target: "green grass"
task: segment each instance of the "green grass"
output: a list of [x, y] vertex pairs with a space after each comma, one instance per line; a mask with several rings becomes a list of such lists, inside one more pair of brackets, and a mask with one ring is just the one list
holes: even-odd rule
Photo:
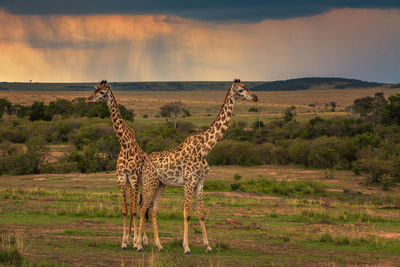
[[[360, 263], [371, 264], [399, 264], [400, 246], [397, 240], [397, 234], [400, 230], [400, 219], [396, 209], [381, 207], [379, 198], [359, 199], [361, 201], [338, 200], [337, 196], [326, 191], [333, 185], [318, 183], [314, 184], [306, 183], [307, 176], [301, 182], [272, 180], [265, 182], [262, 178], [252, 180], [246, 177], [240, 182], [253, 192], [262, 191], [271, 193], [250, 194], [208, 193], [204, 195], [207, 231], [213, 252], [207, 255], [201, 241], [202, 236], [194, 199], [189, 224], [189, 243], [193, 254], [189, 256], [183, 254], [182, 242], [183, 226], [183, 208], [184, 196], [181, 188], [166, 190], [161, 200], [158, 215], [159, 234], [164, 251], [158, 253], [153, 243], [151, 219], [146, 225], [149, 242], [143, 253], [134, 252], [131, 243], [125, 252], [120, 251], [123, 222], [119, 192], [100, 192], [95, 188], [83, 191], [73, 188], [74, 184], [68, 180], [59, 180], [59, 188], [47, 189], [40, 187], [7, 187], [0, 189], [0, 229], [7, 231], [23, 230], [24, 256], [17, 266], [66, 266], [79, 264], [83, 266], [99, 265], [108, 266], [122, 265], [127, 266], [310, 266], [327, 262], [343, 265]], [[229, 191], [230, 181], [220, 177], [207, 184], [209, 191]], [[392, 201], [397, 197], [396, 192], [385, 192]], [[390, 239], [381, 233], [395, 236]], [[308, 186], [314, 190], [309, 194], [304, 193], [309, 191]], [[344, 196], [350, 192], [338, 192]], [[266, 194], [280, 196], [270, 198]], [[366, 193], [355, 196], [365, 197]], [[15, 182], [19, 182], [17, 176]]]
[[320, 209], [301, 209], [297, 219], [300, 221], [314, 222], [325, 223], [348, 223], [352, 222], [375, 223], [385, 223], [400, 222], [400, 218], [394, 218], [370, 214], [372, 213], [358, 211], [356, 212], [352, 212], [345, 210], [334, 211], [330, 210]]
[[207, 180], [204, 182], [203, 189], [204, 191], [209, 192], [224, 192], [229, 191], [229, 187], [223, 181], [217, 180]]
[[243, 182], [236, 183], [231, 185], [232, 190], [237, 190], [245, 192], [254, 192], [258, 193], [279, 195], [295, 197], [296, 196], [324, 196], [328, 194], [325, 189], [326, 187], [323, 183], [315, 181], [279, 181], [272, 179], [262, 178], [257, 179], [250, 179]]
[[7, 232], [3, 232], [0, 237], [0, 265], [11, 266], [16, 266], [21, 265], [22, 262], [24, 258], [22, 255], [23, 249], [23, 242], [20, 234], [16, 233]]

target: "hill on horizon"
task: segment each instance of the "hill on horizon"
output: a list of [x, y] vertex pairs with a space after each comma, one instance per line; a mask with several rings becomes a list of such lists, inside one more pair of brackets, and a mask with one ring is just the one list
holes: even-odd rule
[[[254, 91], [290, 91], [314, 89], [333, 89], [368, 88], [385, 86], [387, 88], [400, 88], [400, 83], [396, 84], [381, 83], [371, 82], [354, 79], [321, 77], [308, 77], [306, 78], [297, 78], [285, 80], [271, 81], [253, 81], [245, 82], [247, 87]], [[202, 90], [226, 90], [231, 84], [231, 82], [201, 81], [191, 81], [187, 82], [172, 81], [168, 82], [109, 82], [113, 90], [128, 91], [179, 91]], [[91, 91], [99, 83], [42, 83], [0, 82], [0, 90], [7, 91]]]

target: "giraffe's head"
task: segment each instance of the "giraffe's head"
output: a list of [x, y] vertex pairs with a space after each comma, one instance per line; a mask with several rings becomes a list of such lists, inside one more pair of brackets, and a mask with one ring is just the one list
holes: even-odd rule
[[109, 91], [111, 90], [111, 86], [108, 85], [106, 80], [104, 80], [100, 82], [101, 83], [94, 88], [96, 89], [86, 100], [86, 102], [89, 103], [105, 101]]
[[258, 101], [258, 97], [253, 93], [245, 86], [241, 83], [240, 79], [235, 79], [233, 82], [232, 87], [231, 87], [235, 97], [238, 99], [238, 98], [250, 100], [256, 102]]

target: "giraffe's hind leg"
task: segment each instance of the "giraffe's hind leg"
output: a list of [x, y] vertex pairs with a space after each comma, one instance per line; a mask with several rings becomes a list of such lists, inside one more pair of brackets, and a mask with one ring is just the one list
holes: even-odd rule
[[[146, 231], [147, 214], [147, 210], [146, 209], [145, 222], [143, 225], [143, 234], [142, 232], [143, 236], [142, 239], [143, 245], [147, 246], [148, 244], [148, 239]], [[143, 193], [140, 197], [140, 206], [142, 205], [143, 195]], [[137, 238], [136, 237], [134, 245], [134, 249], [136, 249], [136, 242]], [[143, 192], [143, 187], [142, 190]]]
[[161, 184], [160, 184], [156, 190], [154, 194], [153, 200], [151, 206], [151, 211], [153, 230], [154, 238], [154, 242], [158, 249], [158, 251], [161, 251], [163, 248], [160, 242], [158, 233], [157, 218], [157, 211], [159, 203], [160, 198], [165, 188], [165, 185]]
[[144, 232], [145, 228], [145, 217], [147, 209], [149, 208], [154, 194], [159, 185], [159, 182], [151, 182], [147, 184], [144, 182], [146, 178], [143, 178], [142, 195], [142, 205], [140, 208], [140, 222], [139, 226], [137, 242], [136, 243], [137, 251], [143, 251], [143, 242], [142, 233]]
[[127, 249], [127, 246], [129, 241], [129, 237], [127, 234], [127, 223], [126, 219], [127, 215], [127, 209], [126, 194], [126, 190], [125, 181], [126, 177], [123, 176], [125, 175], [118, 175], [118, 182], [122, 198], [122, 203], [123, 223], [123, 233], [121, 249], [123, 250]]
[[185, 183], [184, 194], [185, 199], [184, 202], [184, 228], [183, 243], [184, 253], [187, 254], [191, 254], [191, 251], [188, 244], [188, 223], [190, 218], [191, 206], [192, 199], [194, 186], [189, 183], [187, 183], [186, 185]]
[[202, 180], [196, 185], [195, 190], [195, 194], [197, 210], [200, 222], [200, 224], [202, 232], [202, 236], [203, 244], [206, 248], [206, 252], [211, 252], [212, 250], [209, 244], [206, 231], [204, 219], [205, 219], [204, 209], [203, 198], [203, 184], [204, 180]]

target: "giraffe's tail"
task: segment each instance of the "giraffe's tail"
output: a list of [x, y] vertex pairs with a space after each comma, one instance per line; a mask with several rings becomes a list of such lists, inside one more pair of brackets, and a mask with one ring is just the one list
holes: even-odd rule
[[[147, 207], [145, 216], [146, 222], [149, 220], [149, 210]], [[142, 194], [140, 194], [139, 199], [139, 206], [143, 205], [142, 204]]]

